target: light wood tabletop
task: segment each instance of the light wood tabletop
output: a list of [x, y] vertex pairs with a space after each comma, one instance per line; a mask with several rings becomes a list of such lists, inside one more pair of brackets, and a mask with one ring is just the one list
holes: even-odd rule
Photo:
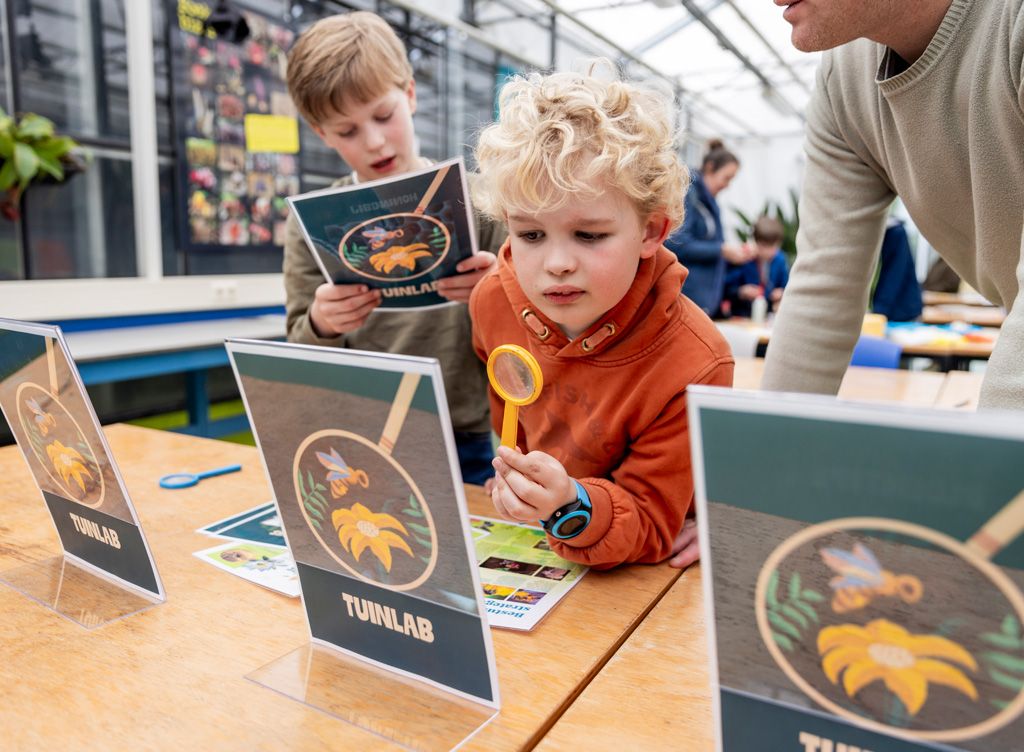
[[[166, 587], [168, 602], [89, 631], [30, 600], [6, 585], [0, 585], [0, 634], [4, 635], [0, 679], [5, 689], [0, 715], [5, 749], [159, 749], [248, 750], [393, 749], [393, 743], [253, 683], [244, 676], [309, 641], [300, 603], [219, 571], [191, 555], [216, 543], [194, 529], [269, 500], [270, 492], [255, 448], [118, 424], [105, 429]], [[464, 748], [475, 750], [531, 749], [593, 678], [679, 576], [679, 571], [663, 566], [625, 566], [608, 573], [590, 572], [532, 633], [492, 630], [503, 708]], [[48, 515], [17, 446], [0, 448], [0, 571], [54, 555], [60, 550]], [[242, 472], [210, 479], [193, 488], [173, 491], [158, 488], [156, 478], [168, 472], [207, 468], [241, 462]], [[468, 487], [470, 512], [493, 514], [481, 488]]]
[[[936, 403], [945, 383], [945, 374], [936, 372], [914, 371], [850, 366], [845, 374], [838, 396], [846, 400], [898, 402], [920, 406], [931, 406]], [[737, 358], [734, 373], [734, 387], [745, 389], [758, 389], [763, 375], [765, 360], [758, 358]]]
[[1001, 327], [1005, 319], [1006, 314], [1003, 309], [994, 307], [960, 304], [945, 304], [947, 305], [925, 306], [921, 315], [921, 321], [926, 324], [940, 325], [960, 321], [973, 325], [989, 327]]
[[948, 373], [942, 390], [936, 403], [936, 407], [964, 410], [977, 410], [984, 374], [970, 371], [952, 371]]
[[686, 570], [668, 593], [543, 739], [537, 748], [541, 752], [586, 750], [590, 752], [623, 752], [627, 750], [664, 750], [704, 752], [713, 749], [714, 734], [701, 575], [699, 564]]
[[993, 304], [977, 292], [958, 293], [958, 292], [951, 293], [926, 290], [922, 292], [922, 300], [924, 305], [942, 305], [946, 304], [963, 305], [970, 305], [982, 307], [993, 306]]

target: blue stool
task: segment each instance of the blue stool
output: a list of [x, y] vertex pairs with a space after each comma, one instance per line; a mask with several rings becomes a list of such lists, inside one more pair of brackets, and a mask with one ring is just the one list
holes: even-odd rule
[[883, 338], [862, 335], [856, 344], [852, 354], [850, 365], [894, 369], [898, 368], [902, 351], [902, 346]]

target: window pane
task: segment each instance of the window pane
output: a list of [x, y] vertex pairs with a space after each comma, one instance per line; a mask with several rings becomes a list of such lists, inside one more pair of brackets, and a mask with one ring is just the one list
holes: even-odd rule
[[50, 279], [136, 276], [137, 272], [135, 249], [131, 164], [129, 159], [95, 155], [93, 162], [84, 172], [59, 185], [37, 184], [30, 187], [23, 200], [23, 220], [26, 224], [28, 251], [28, 277], [32, 279]]
[[18, 227], [17, 223], [0, 218], [0, 280], [20, 280], [25, 278], [25, 274], [18, 234]]
[[152, 0], [153, 55], [154, 63], [154, 81], [156, 106], [157, 143], [160, 153], [170, 153], [172, 149], [172, 127], [170, 111], [170, 79], [169, 56], [167, 41], [167, 28], [168, 18], [174, 19], [173, 15], [168, 17], [165, 0]]
[[55, 121], [59, 129], [77, 136], [123, 140], [129, 137], [129, 120], [127, 102], [127, 57], [123, 0], [73, 0], [57, 3], [40, 0], [22, 0], [15, 4], [14, 50], [17, 63], [18, 109], [43, 114]]

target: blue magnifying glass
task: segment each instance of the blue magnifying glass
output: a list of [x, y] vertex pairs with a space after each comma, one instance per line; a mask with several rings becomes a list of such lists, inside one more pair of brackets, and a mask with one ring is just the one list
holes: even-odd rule
[[199, 473], [177, 473], [165, 475], [159, 479], [159, 486], [166, 489], [178, 489], [190, 487], [196, 485], [201, 480], [241, 470], [241, 464], [235, 464]]

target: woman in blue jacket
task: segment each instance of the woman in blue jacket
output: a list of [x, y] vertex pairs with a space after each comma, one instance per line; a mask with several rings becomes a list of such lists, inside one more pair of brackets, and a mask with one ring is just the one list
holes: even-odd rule
[[665, 245], [689, 271], [681, 291], [712, 317], [718, 314], [723, 294], [726, 262], [743, 265], [753, 257], [753, 250], [746, 246], [724, 242], [724, 233], [716, 196], [729, 185], [739, 169], [739, 161], [734, 154], [725, 149], [721, 141], [711, 140], [700, 170], [691, 170], [691, 183], [685, 199], [685, 214], [683, 226], [665, 241]]

